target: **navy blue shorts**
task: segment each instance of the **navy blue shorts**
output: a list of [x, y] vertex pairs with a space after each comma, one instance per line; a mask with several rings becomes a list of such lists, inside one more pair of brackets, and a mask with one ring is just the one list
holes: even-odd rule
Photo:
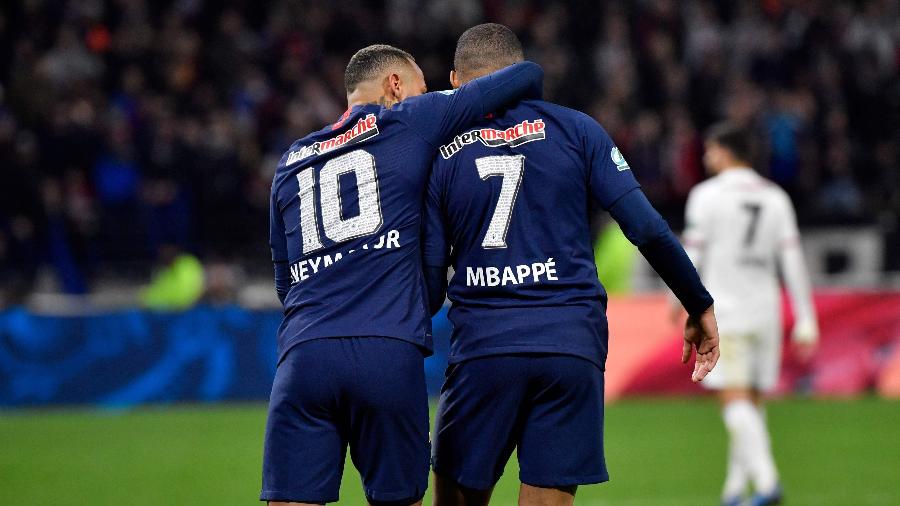
[[366, 497], [374, 504], [407, 505], [422, 499], [427, 487], [430, 453], [427, 397], [424, 374], [423, 354], [416, 345], [396, 339], [375, 337], [345, 337], [313, 340], [299, 344], [290, 350], [277, 369], [270, 399], [265, 439], [261, 500], [324, 503], [337, 502], [348, 444], [353, 463], [360, 473]]
[[466, 488], [491, 489], [499, 479], [513, 450], [517, 448], [521, 483], [542, 487], [555, 487], [604, 482], [608, 480], [603, 448], [603, 371], [590, 361], [572, 356], [542, 354], [490, 356], [474, 359], [449, 366], [442, 390], [435, 428], [433, 461], [435, 473], [453, 480]]

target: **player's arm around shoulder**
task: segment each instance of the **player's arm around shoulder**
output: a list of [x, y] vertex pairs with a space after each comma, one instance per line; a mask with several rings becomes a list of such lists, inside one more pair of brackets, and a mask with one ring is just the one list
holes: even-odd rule
[[461, 130], [480, 120], [487, 114], [525, 99], [542, 98], [543, 70], [538, 64], [528, 61], [522, 61], [473, 80], [464, 84], [457, 89], [432, 92], [404, 100], [397, 108], [397, 112], [404, 112], [405, 120], [415, 132], [433, 146], [437, 147]]

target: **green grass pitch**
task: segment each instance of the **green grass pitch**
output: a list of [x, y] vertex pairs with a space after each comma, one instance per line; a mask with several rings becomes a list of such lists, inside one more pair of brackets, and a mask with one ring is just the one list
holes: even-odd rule
[[[255, 504], [259, 486], [261, 447], [265, 413], [262, 405], [191, 405], [148, 408], [121, 412], [81, 410], [0, 411], [0, 505], [66, 504], [139, 505]], [[814, 401], [784, 400], [770, 404], [768, 412], [776, 454], [789, 505], [900, 505], [900, 403], [867, 398], [853, 401]], [[580, 488], [576, 505], [689, 505], [716, 504], [724, 472], [725, 436], [716, 405], [709, 399], [676, 400], [638, 399], [616, 403], [607, 408], [606, 449], [612, 482]], [[513, 458], [495, 492], [493, 505], [515, 505], [518, 484], [516, 464]], [[358, 476], [348, 461], [339, 504], [364, 505]]]

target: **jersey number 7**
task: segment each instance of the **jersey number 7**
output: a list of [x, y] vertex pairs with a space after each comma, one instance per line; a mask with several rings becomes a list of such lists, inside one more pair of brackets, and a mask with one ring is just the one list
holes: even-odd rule
[[744, 237], [744, 247], [751, 247], [755, 239], [760, 217], [761, 207], [760, 203], [751, 203], [743, 203], [743, 209], [747, 211], [750, 215], [750, 221]]
[[525, 157], [520, 155], [512, 156], [492, 156], [475, 159], [476, 166], [480, 177], [483, 181], [492, 176], [499, 176], [503, 178], [500, 192], [494, 212], [482, 243], [483, 249], [499, 249], [507, 247], [506, 238], [510, 224], [511, 216], [518, 194], [524, 172]]

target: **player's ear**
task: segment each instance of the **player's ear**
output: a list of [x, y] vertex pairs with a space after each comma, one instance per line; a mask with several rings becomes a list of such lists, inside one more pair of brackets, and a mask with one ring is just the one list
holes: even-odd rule
[[458, 75], [455, 70], [451, 70], [450, 73], [450, 82], [451, 86], [455, 89], [460, 87], [461, 85]]
[[403, 95], [403, 84], [401, 76], [397, 73], [390, 73], [385, 82], [385, 95], [395, 99], [398, 101], [402, 99]]

